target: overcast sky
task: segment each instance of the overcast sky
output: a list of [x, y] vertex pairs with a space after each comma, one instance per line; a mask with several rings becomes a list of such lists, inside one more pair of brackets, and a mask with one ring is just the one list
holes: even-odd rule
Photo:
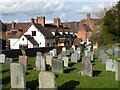
[[53, 22], [53, 18], [55, 17], [59, 17], [61, 20], [62, 21], [68, 21], [66, 22], [75, 21], [80, 21], [82, 19], [86, 18], [86, 13], [91, 13], [91, 17], [96, 18], [96, 17], [95, 13], [106, 7], [111, 7], [116, 4], [116, 3], [118, 0], [85, 0], [1, 0], [0, 3], [0, 19], [4, 22], [12, 22], [13, 20], [17, 22], [26, 22], [30, 21], [31, 17], [36, 18], [38, 16], [45, 16], [46, 22], [46, 23]]

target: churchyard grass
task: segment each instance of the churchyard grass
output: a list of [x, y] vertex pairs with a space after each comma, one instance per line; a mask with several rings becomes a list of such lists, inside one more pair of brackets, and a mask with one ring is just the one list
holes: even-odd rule
[[[58, 74], [55, 73], [56, 79], [57, 88], [60, 90], [64, 88], [70, 88], [69, 90], [84, 88], [90, 88], [88, 89], [93, 88], [118, 88], [118, 81], [115, 81], [115, 72], [107, 71], [105, 69], [105, 65], [103, 65], [101, 61], [99, 60], [101, 59], [96, 58], [95, 63], [94, 61], [92, 62], [93, 66], [93, 77], [79, 75], [78, 73], [81, 69], [81, 61], [77, 63], [75, 63], [69, 62], [69, 67], [64, 67], [64, 73]], [[38, 77], [39, 71], [34, 70], [35, 66], [35, 57], [29, 57], [28, 60], [28, 67], [26, 73], [26, 82], [27, 88], [31, 88], [29, 89], [34, 90], [38, 89], [39, 84], [38, 83]], [[2, 78], [0, 78], [1, 79], [2, 79], [3, 90], [9, 89], [11, 87], [10, 82], [10, 73], [9, 69], [5, 69], [5, 65], [3, 64], [1, 64], [2, 68], [0, 68], [0, 69], [2, 73], [1, 75], [0, 73], [0, 77], [2, 74]], [[18, 62], [18, 58], [16, 58], [12, 60], [15, 62]], [[51, 71], [51, 68], [49, 68], [49, 71]]]

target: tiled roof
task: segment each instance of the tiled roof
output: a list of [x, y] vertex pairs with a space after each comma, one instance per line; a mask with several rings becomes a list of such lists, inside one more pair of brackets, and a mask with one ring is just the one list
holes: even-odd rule
[[23, 35], [34, 45], [39, 45], [37, 42], [32, 36], [28, 35]]
[[7, 31], [13, 30], [17, 30], [20, 29], [24, 31], [28, 30], [30, 28], [31, 24], [32, 23], [27, 22], [29, 23], [15, 23], [15, 28], [12, 29], [12, 24], [6, 24], [7, 28]]
[[34, 24], [40, 31], [46, 38], [54, 38], [54, 35], [50, 32], [51, 31], [47, 29], [40, 24]]

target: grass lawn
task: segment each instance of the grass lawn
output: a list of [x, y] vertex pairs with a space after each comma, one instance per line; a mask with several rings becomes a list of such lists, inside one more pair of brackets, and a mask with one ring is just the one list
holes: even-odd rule
[[[92, 62], [93, 66], [93, 77], [85, 76], [78, 75], [77, 72], [79, 72], [81, 69], [81, 62], [75, 63], [69, 62], [69, 67], [65, 68], [67, 67], [64, 68], [64, 73], [62, 74], [55, 74], [56, 78], [56, 84], [59, 90], [64, 90], [62, 89], [67, 90], [64, 88], [69, 88], [69, 90], [84, 88], [88, 88], [88, 90], [92, 89], [95, 88], [93, 89], [100, 88], [104, 88], [102, 89], [107, 88], [105, 89], [110, 88], [114, 88], [114, 89], [119, 87], [118, 82], [119, 81], [115, 81], [115, 72], [107, 71], [105, 69], [105, 65], [103, 65], [101, 61], [99, 59], [95, 59], [95, 62]], [[33, 57], [29, 57], [28, 60], [28, 69], [26, 73], [26, 80], [27, 88], [31, 88], [29, 89], [34, 90], [38, 89], [38, 85], [39, 85], [38, 81], [38, 77], [39, 71], [33, 70], [33, 69], [35, 66], [35, 58]], [[0, 78], [2, 75], [2, 84], [4, 85], [2, 90], [6, 90], [6, 89], [10, 90], [11, 85], [10, 84], [10, 71], [11, 70], [3, 68], [6, 66], [3, 64], [0, 65], [1, 66], [0, 71], [1, 71]], [[16, 58], [15, 57], [14, 62], [18, 62], [18, 59]], [[49, 68], [49, 71], [51, 71], [51, 68]]]

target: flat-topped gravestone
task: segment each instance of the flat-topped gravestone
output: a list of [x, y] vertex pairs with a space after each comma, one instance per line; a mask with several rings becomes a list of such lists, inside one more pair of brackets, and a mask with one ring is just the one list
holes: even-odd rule
[[93, 76], [92, 75], [92, 65], [89, 61], [85, 60], [84, 61], [82, 64], [81, 71], [81, 75]]
[[56, 90], [56, 88], [55, 75], [51, 72], [40, 72], [39, 75], [39, 90], [44, 90], [48, 89], [52, 90]]
[[5, 55], [4, 54], [0, 54], [0, 63], [5, 63]]
[[115, 80], [120, 81], [120, 62], [116, 62], [116, 69], [115, 76]]
[[68, 67], [68, 57], [62, 57], [62, 59], [64, 62], [64, 66], [67, 67]]
[[13, 60], [12, 58], [6, 58], [5, 63], [5, 68], [10, 68], [10, 66]]
[[10, 66], [10, 70], [11, 84], [11, 88], [16, 89], [14, 88], [18, 89], [22, 89], [22, 90], [26, 88], [26, 83], [25, 74], [25, 70], [23, 65], [19, 63], [12, 63]]
[[77, 54], [76, 52], [72, 54], [71, 57], [71, 62], [75, 63], [78, 62], [79, 54], [78, 56], [78, 52]]
[[64, 71], [64, 62], [61, 60], [57, 59], [53, 59], [52, 62], [52, 72], [57, 73], [63, 73]]
[[26, 70], [27, 70], [27, 66], [28, 60], [27, 62], [28, 57], [26, 56], [19, 56], [19, 63], [23, 65], [24, 65], [25, 69]]
[[106, 60], [106, 70], [109, 71], [115, 71], [115, 69], [116, 61], [111, 59], [107, 59], [109, 60]]
[[50, 55], [46, 55], [46, 64], [52, 66], [52, 62], [53, 56]]

